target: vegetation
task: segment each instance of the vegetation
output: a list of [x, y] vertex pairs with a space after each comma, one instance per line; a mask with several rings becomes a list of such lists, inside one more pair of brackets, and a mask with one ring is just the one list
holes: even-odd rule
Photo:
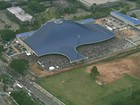
[[23, 0], [17, 0], [18, 6], [23, 6], [28, 4], [28, 2]]
[[0, 45], [0, 56], [4, 50], [4, 49], [3, 45]]
[[5, 8], [11, 7], [11, 3], [3, 1], [0, 1], [0, 10], [3, 9], [7, 9]]
[[138, 6], [139, 4], [140, 6], [140, 0], [129, 0], [127, 1], [136, 2]]
[[24, 74], [28, 69], [28, 61], [23, 59], [15, 59], [10, 63], [10, 67], [20, 74]]
[[0, 32], [1, 37], [4, 42], [7, 41], [9, 41], [13, 39], [14, 37], [15, 39], [15, 32], [11, 30], [6, 29], [1, 31]]
[[[112, 102], [112, 105], [140, 105], [140, 90], [135, 90], [137, 91], [132, 92], [132, 94], [128, 96], [126, 96], [124, 97], [125, 96], [122, 97], [118, 100], [114, 102]], [[132, 90], [131, 89], [131, 91], [132, 91]]]
[[99, 72], [96, 66], [92, 66], [94, 67], [91, 69], [91, 71], [90, 75], [94, 77], [95, 79], [98, 75], [99, 76], [100, 73]]
[[39, 4], [41, 3], [33, 0], [29, 2], [27, 6], [29, 6], [27, 7], [35, 13], [39, 13], [45, 11], [45, 8], [43, 4]]
[[5, 84], [7, 84], [9, 81], [10, 80], [10, 76], [6, 74], [1, 74], [0, 76], [0, 80]]
[[38, 105], [25, 91], [21, 90], [22, 91], [15, 91], [11, 93], [11, 95], [15, 100], [18, 104], [19, 105]]
[[20, 26], [20, 29], [18, 30], [16, 30], [17, 35], [18, 33], [22, 33], [30, 31], [27, 27]]
[[75, 13], [76, 12], [78, 8], [74, 5], [71, 6], [64, 9], [64, 13], [69, 14]]
[[137, 15], [134, 13], [132, 13], [131, 16], [135, 18], [137, 18]]
[[127, 75], [125, 76], [121, 79], [110, 84], [104, 85], [103, 87], [98, 85], [94, 80], [93, 82], [93, 78], [88, 75], [90, 74], [85, 71], [85, 68], [75, 70], [66, 72], [56, 75], [42, 79], [38, 80], [37, 83], [45, 89], [61, 100], [67, 105], [107, 105], [112, 105], [110, 104], [121, 97], [119, 96], [125, 96], [129, 94], [130, 94], [130, 87], [132, 87], [134, 86], [140, 89], [140, 81], [131, 77]]
[[123, 9], [122, 10], [121, 8], [120, 13], [125, 14], [127, 14], [127, 10]]
[[7, 91], [8, 87], [7, 83], [8, 84], [10, 82], [11, 78], [9, 75], [5, 74], [1, 74], [0, 77], [0, 81], [3, 82], [3, 90], [6, 91]]

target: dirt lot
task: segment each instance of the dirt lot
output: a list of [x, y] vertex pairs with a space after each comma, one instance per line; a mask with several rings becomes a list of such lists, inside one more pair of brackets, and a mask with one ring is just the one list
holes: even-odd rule
[[[106, 83], [110, 83], [116, 80], [121, 78], [125, 73], [126, 75], [126, 73], [136, 77], [140, 77], [140, 67], [139, 69], [140, 61], [140, 53], [138, 53], [127, 57], [119, 59], [116, 59], [112, 61], [102, 63], [96, 64], [97, 67], [100, 73], [100, 77], [99, 75], [98, 80], [99, 81], [106, 84]], [[86, 72], [90, 73], [90, 71], [93, 65], [91, 66], [90, 66], [86, 68]]]
[[42, 68], [36, 63], [32, 65], [31, 64], [30, 68], [32, 72], [36, 75], [40, 77], [43, 77], [53, 74], [53, 72], [48, 72], [50, 71], [43, 70], [43, 68]]
[[30, 66], [31, 72], [33, 72], [36, 76], [40, 77], [44, 77], [52, 75], [59, 73], [60, 73], [73, 69], [71, 68], [57, 69], [53, 71], [49, 71], [44, 68], [43, 68], [36, 63], [35, 63], [31, 65]]
[[125, 35], [126, 37], [135, 36], [139, 34], [139, 33], [132, 29], [126, 29], [124, 30], [118, 31], [117, 35], [119, 36], [120, 35]]

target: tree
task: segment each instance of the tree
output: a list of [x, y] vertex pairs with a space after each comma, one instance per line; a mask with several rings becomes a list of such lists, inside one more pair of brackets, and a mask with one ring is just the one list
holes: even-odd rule
[[5, 74], [1, 74], [0, 76], [0, 80], [5, 84], [6, 84], [10, 81], [11, 77], [9, 75]]
[[130, 5], [126, 4], [124, 7], [125, 10], [129, 11], [130, 9]]
[[25, 91], [21, 90], [19, 91], [13, 91], [11, 94], [11, 96], [15, 99], [18, 104], [19, 105], [38, 105]]
[[77, 6], [73, 5], [71, 6], [70, 6], [64, 9], [64, 12], [68, 14], [71, 14], [76, 12], [77, 10]]
[[12, 40], [15, 36], [15, 32], [11, 30], [5, 29], [6, 30], [2, 30], [0, 33], [1, 37], [3, 41], [8, 41]]
[[20, 74], [24, 74], [27, 70], [28, 68], [28, 64], [29, 62], [27, 60], [23, 59], [15, 59], [10, 63], [10, 67]]
[[5, 9], [9, 7], [11, 7], [11, 3], [10, 2], [0, 1], [0, 9]]
[[137, 18], [137, 15], [134, 13], [133, 12], [131, 16], [135, 18]]
[[33, 12], [37, 13], [45, 11], [45, 9], [44, 5], [39, 3], [40, 2], [34, 1], [32, 1], [28, 3], [28, 8], [32, 10]]
[[91, 68], [91, 72], [90, 75], [94, 77], [100, 76], [98, 75], [100, 74], [96, 66], [93, 66], [92, 70]]
[[125, 14], [127, 14], [127, 11], [124, 9], [123, 8], [120, 12], [120, 13]]
[[22, 33], [30, 31], [28, 28], [29, 27], [22, 27], [24, 26], [20, 27], [20, 29], [18, 30], [16, 30], [17, 35], [18, 33]]
[[0, 56], [4, 50], [4, 49], [3, 45], [0, 45]]

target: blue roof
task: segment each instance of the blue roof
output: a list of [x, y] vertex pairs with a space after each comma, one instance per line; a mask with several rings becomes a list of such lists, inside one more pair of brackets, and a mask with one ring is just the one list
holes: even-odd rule
[[16, 37], [21, 38], [21, 39], [29, 36], [30, 35], [31, 35], [36, 31], [32, 31], [30, 32], [26, 32], [19, 34], [16, 35]]
[[65, 56], [69, 58], [70, 62], [79, 61], [77, 60], [85, 59], [85, 57], [81, 55], [77, 52], [76, 47], [81, 45], [95, 43], [107, 40], [114, 37], [115, 35], [114, 33], [106, 29], [101, 26], [96, 24], [84, 25], [68, 20], [63, 20], [60, 22], [56, 22], [59, 24], [55, 24], [57, 23], [53, 21], [45, 23], [44, 26], [43, 26], [34, 33], [25, 39], [23, 41], [35, 52], [37, 56], [41, 56], [49, 54], [60, 54]]
[[94, 23], [96, 21], [92, 18], [88, 18], [88, 19], [81, 20], [79, 21], [75, 21], [78, 23], [83, 24]]
[[129, 25], [140, 25], [140, 20], [136, 18], [130, 16], [117, 12], [111, 12], [111, 14], [114, 14], [118, 16], [122, 19], [123, 19], [122, 22], [123, 20], [124, 22], [124, 18], [126, 20], [131, 24]]

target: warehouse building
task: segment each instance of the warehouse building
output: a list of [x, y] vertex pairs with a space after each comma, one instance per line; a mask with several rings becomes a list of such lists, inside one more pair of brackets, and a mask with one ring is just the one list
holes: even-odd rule
[[136, 18], [123, 14], [115, 11], [116, 12], [111, 12], [110, 15], [124, 22], [125, 23], [134, 27], [140, 26], [140, 20]]
[[22, 23], [31, 23], [33, 19], [33, 18], [30, 14], [26, 13], [23, 9], [17, 6], [16, 7], [12, 7], [8, 8], [7, 9], [8, 12], [13, 15]]

